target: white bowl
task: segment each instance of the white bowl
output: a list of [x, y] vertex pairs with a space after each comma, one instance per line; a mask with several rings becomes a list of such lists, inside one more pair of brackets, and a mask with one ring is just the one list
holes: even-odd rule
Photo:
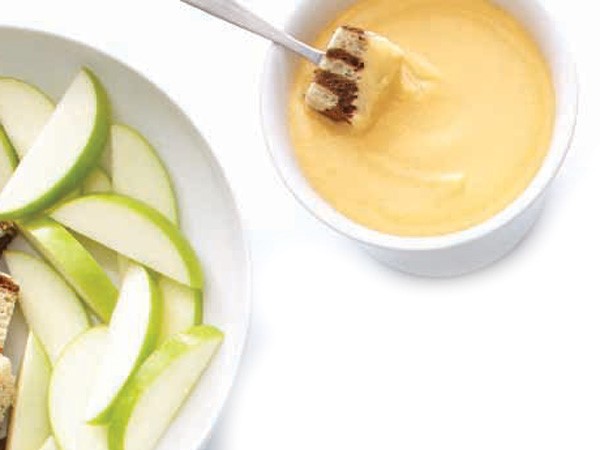
[[[287, 187], [308, 210], [326, 224], [355, 241], [377, 259], [397, 269], [413, 274], [427, 276], [453, 276], [470, 272], [490, 264], [508, 253], [526, 234], [540, 214], [545, 195], [568, 150], [576, 122], [578, 86], [575, 68], [568, 47], [554, 22], [537, 0], [493, 0], [510, 12], [525, 25], [538, 43], [551, 68], [556, 95], [556, 116], [554, 133], [549, 151], [539, 171], [525, 191], [505, 209], [485, 222], [461, 232], [426, 238], [404, 237], [385, 234], [367, 228], [352, 221], [335, 210], [316, 193], [302, 174], [295, 158], [287, 123], [287, 106], [290, 89], [298, 58], [275, 44], [268, 53], [262, 84], [261, 103], [263, 130], [273, 161]], [[301, 40], [312, 42], [317, 35], [335, 15], [352, 4], [355, 0], [303, 0], [289, 21], [286, 30]]]
[[[216, 325], [224, 331], [226, 336], [222, 349], [157, 448], [165, 450], [195, 450], [204, 446], [223, 406], [234, 379], [241, 356], [248, 326], [250, 306], [249, 263], [248, 254], [237, 208], [222, 170], [206, 142], [188, 118], [161, 90], [140, 74], [109, 56], [82, 44], [57, 36], [23, 29], [0, 27], [0, 74], [24, 79], [38, 86], [55, 99], [59, 98], [82, 64], [88, 66], [97, 74], [109, 93], [115, 119], [139, 129], [156, 147], [173, 177], [181, 208], [183, 229], [202, 260], [206, 273], [205, 312], [206, 322]], [[16, 321], [11, 331], [7, 352], [17, 359], [22, 351], [25, 336], [23, 322]]]

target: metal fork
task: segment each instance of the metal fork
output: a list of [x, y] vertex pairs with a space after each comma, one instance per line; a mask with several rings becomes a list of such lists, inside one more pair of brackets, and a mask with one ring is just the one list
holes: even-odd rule
[[232, 0], [180, 0], [189, 5], [199, 9], [211, 15], [258, 35], [280, 45], [317, 65], [319, 64], [324, 56], [324, 52], [310, 46], [296, 39], [283, 31], [278, 29], [243, 6]]

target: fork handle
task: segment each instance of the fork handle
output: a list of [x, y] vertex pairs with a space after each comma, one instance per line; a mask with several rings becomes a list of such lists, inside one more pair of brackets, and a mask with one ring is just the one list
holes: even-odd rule
[[183, 2], [230, 23], [279, 44], [288, 49], [318, 65], [324, 52], [322, 52], [296, 39], [283, 31], [278, 29], [243, 6], [232, 0], [182, 0]]

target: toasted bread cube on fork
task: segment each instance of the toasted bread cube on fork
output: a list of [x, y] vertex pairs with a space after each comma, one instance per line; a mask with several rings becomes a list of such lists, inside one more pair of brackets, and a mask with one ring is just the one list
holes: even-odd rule
[[375, 33], [344, 25], [336, 30], [327, 46], [326, 52], [315, 72], [314, 78], [308, 88], [305, 99], [307, 105], [334, 121], [345, 122], [358, 129], [367, 129], [377, 114], [378, 107], [394, 81], [398, 79], [404, 56], [402, 50], [386, 38]]

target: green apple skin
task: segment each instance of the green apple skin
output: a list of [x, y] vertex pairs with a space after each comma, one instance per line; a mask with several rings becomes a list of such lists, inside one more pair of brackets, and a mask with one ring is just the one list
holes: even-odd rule
[[120, 275], [118, 258], [119, 256], [116, 252], [82, 235], [74, 234], [76, 238], [81, 244], [92, 256], [98, 263], [113, 282], [114, 284], [119, 285], [121, 279]]
[[40, 450], [59, 450], [56, 445], [56, 443], [53, 437], [49, 437], [39, 449]]
[[90, 325], [86, 310], [75, 293], [59, 274], [42, 260], [29, 254], [12, 250], [4, 252], [4, 257], [10, 273], [20, 285], [20, 306], [29, 327], [39, 340], [51, 362], [54, 364], [65, 347], [72, 339], [88, 329]]
[[22, 158], [30, 148], [55, 109], [55, 104], [47, 95], [38, 88], [24, 81], [13, 78], [1, 77], [0, 82], [0, 121], [3, 125], [10, 140], [14, 146], [18, 157]]
[[[11, 181], [20, 176], [21, 179], [29, 178], [28, 174], [20, 175], [19, 168], [24, 167], [23, 162], [17, 168], [13, 176], [6, 186], [4, 190], [0, 195], [0, 220], [17, 220], [37, 213], [51, 206], [78, 187], [79, 183], [85, 178], [100, 159], [108, 138], [110, 118], [110, 108], [107, 94], [100, 82], [90, 70], [84, 68], [82, 71], [92, 84], [95, 98], [96, 108], [93, 127], [86, 144], [79, 152], [79, 157], [52, 186], [38, 196], [16, 204], [11, 205], [10, 200], [14, 195], [12, 191], [8, 189], [11, 185]], [[8, 205], [3, 205], [3, 194]]]
[[180, 332], [186, 331], [195, 325], [203, 323], [203, 292], [198, 289], [193, 289], [183, 285], [165, 277], [159, 277], [158, 284], [160, 290], [162, 294], [163, 304], [163, 316], [159, 342], [162, 343], [169, 337]]
[[118, 291], [106, 273], [98, 263], [73, 235], [60, 224], [49, 218], [42, 217], [32, 220], [18, 223], [19, 229], [28, 241], [63, 277], [100, 319], [105, 323], [109, 321], [118, 296]]
[[52, 369], [50, 362], [43, 349], [35, 336], [30, 332], [19, 374], [16, 398], [11, 417], [6, 450], [37, 450], [51, 434], [51, 428], [49, 420], [47, 406], [48, 390]]
[[[115, 194], [93, 194], [63, 203], [50, 212], [51, 217], [74, 231], [94, 240], [139, 263], [192, 288], [203, 289], [203, 273], [194, 249], [178, 228], [164, 216], [149, 206], [131, 198]], [[119, 233], [126, 231], [133, 216], [159, 236], [164, 236], [176, 252], [180, 268], [176, 269], [165, 266], [164, 258], [156, 258], [160, 252], [151, 239], [144, 248], [130, 248], [129, 239]], [[104, 222], [89, 219], [89, 214], [99, 210], [103, 207]], [[110, 221], [106, 215], [110, 215]]]
[[125, 286], [128, 274], [133, 274], [137, 271], [142, 271], [145, 279], [145, 283], [149, 294], [149, 316], [146, 328], [135, 358], [130, 361], [130, 365], [118, 388], [112, 392], [112, 396], [102, 410], [96, 413], [93, 418], [88, 418], [88, 424], [103, 425], [110, 421], [113, 408], [127, 382], [136, 371], [157, 346], [162, 316], [162, 299], [153, 277], [148, 270], [141, 266], [133, 264], [129, 267], [123, 283], [123, 288], [109, 327], [109, 333], [111, 337], [106, 354], [98, 372], [98, 378], [102, 379], [104, 375], [108, 376], [118, 370], [113, 357], [126, 345], [123, 341], [131, 336], [132, 318], [120, 316], [123, 306], [122, 301], [130, 300], [122, 296], [126, 290]]
[[91, 426], [85, 423], [84, 414], [87, 401], [98, 367], [109, 343], [108, 329], [105, 325], [92, 328], [73, 339], [71, 343], [67, 345], [55, 365], [50, 382], [48, 401], [48, 410], [54, 438], [58, 447], [62, 450], [98, 450], [107, 449], [107, 432], [105, 427]]
[[84, 181], [82, 185], [82, 193], [85, 195], [96, 193], [106, 193], [112, 191], [112, 184], [110, 179], [107, 173], [100, 167], [95, 167], [92, 171]]
[[6, 132], [4, 127], [0, 124], [0, 190], [7, 183], [18, 163], [18, 158], [15, 150]]
[[110, 136], [106, 142], [98, 167], [102, 169], [110, 178], [112, 173], [112, 154], [111, 141]]
[[[220, 346], [224, 337], [221, 331], [211, 326], [195, 326], [186, 332], [172, 336], [147, 359], [127, 385], [119, 402], [115, 407], [108, 433], [109, 450], [131, 450], [141, 448], [152, 448], [164, 433], [204, 372]], [[156, 395], [157, 391], [168, 392], [168, 398]], [[173, 385], [168, 390], [165, 386]]]
[[179, 218], [178, 205], [172, 180], [163, 162], [154, 148], [142, 134], [130, 127], [123, 125], [113, 125], [111, 128], [112, 168], [114, 191], [122, 195], [128, 196], [147, 204], [161, 213], [178, 226]]

